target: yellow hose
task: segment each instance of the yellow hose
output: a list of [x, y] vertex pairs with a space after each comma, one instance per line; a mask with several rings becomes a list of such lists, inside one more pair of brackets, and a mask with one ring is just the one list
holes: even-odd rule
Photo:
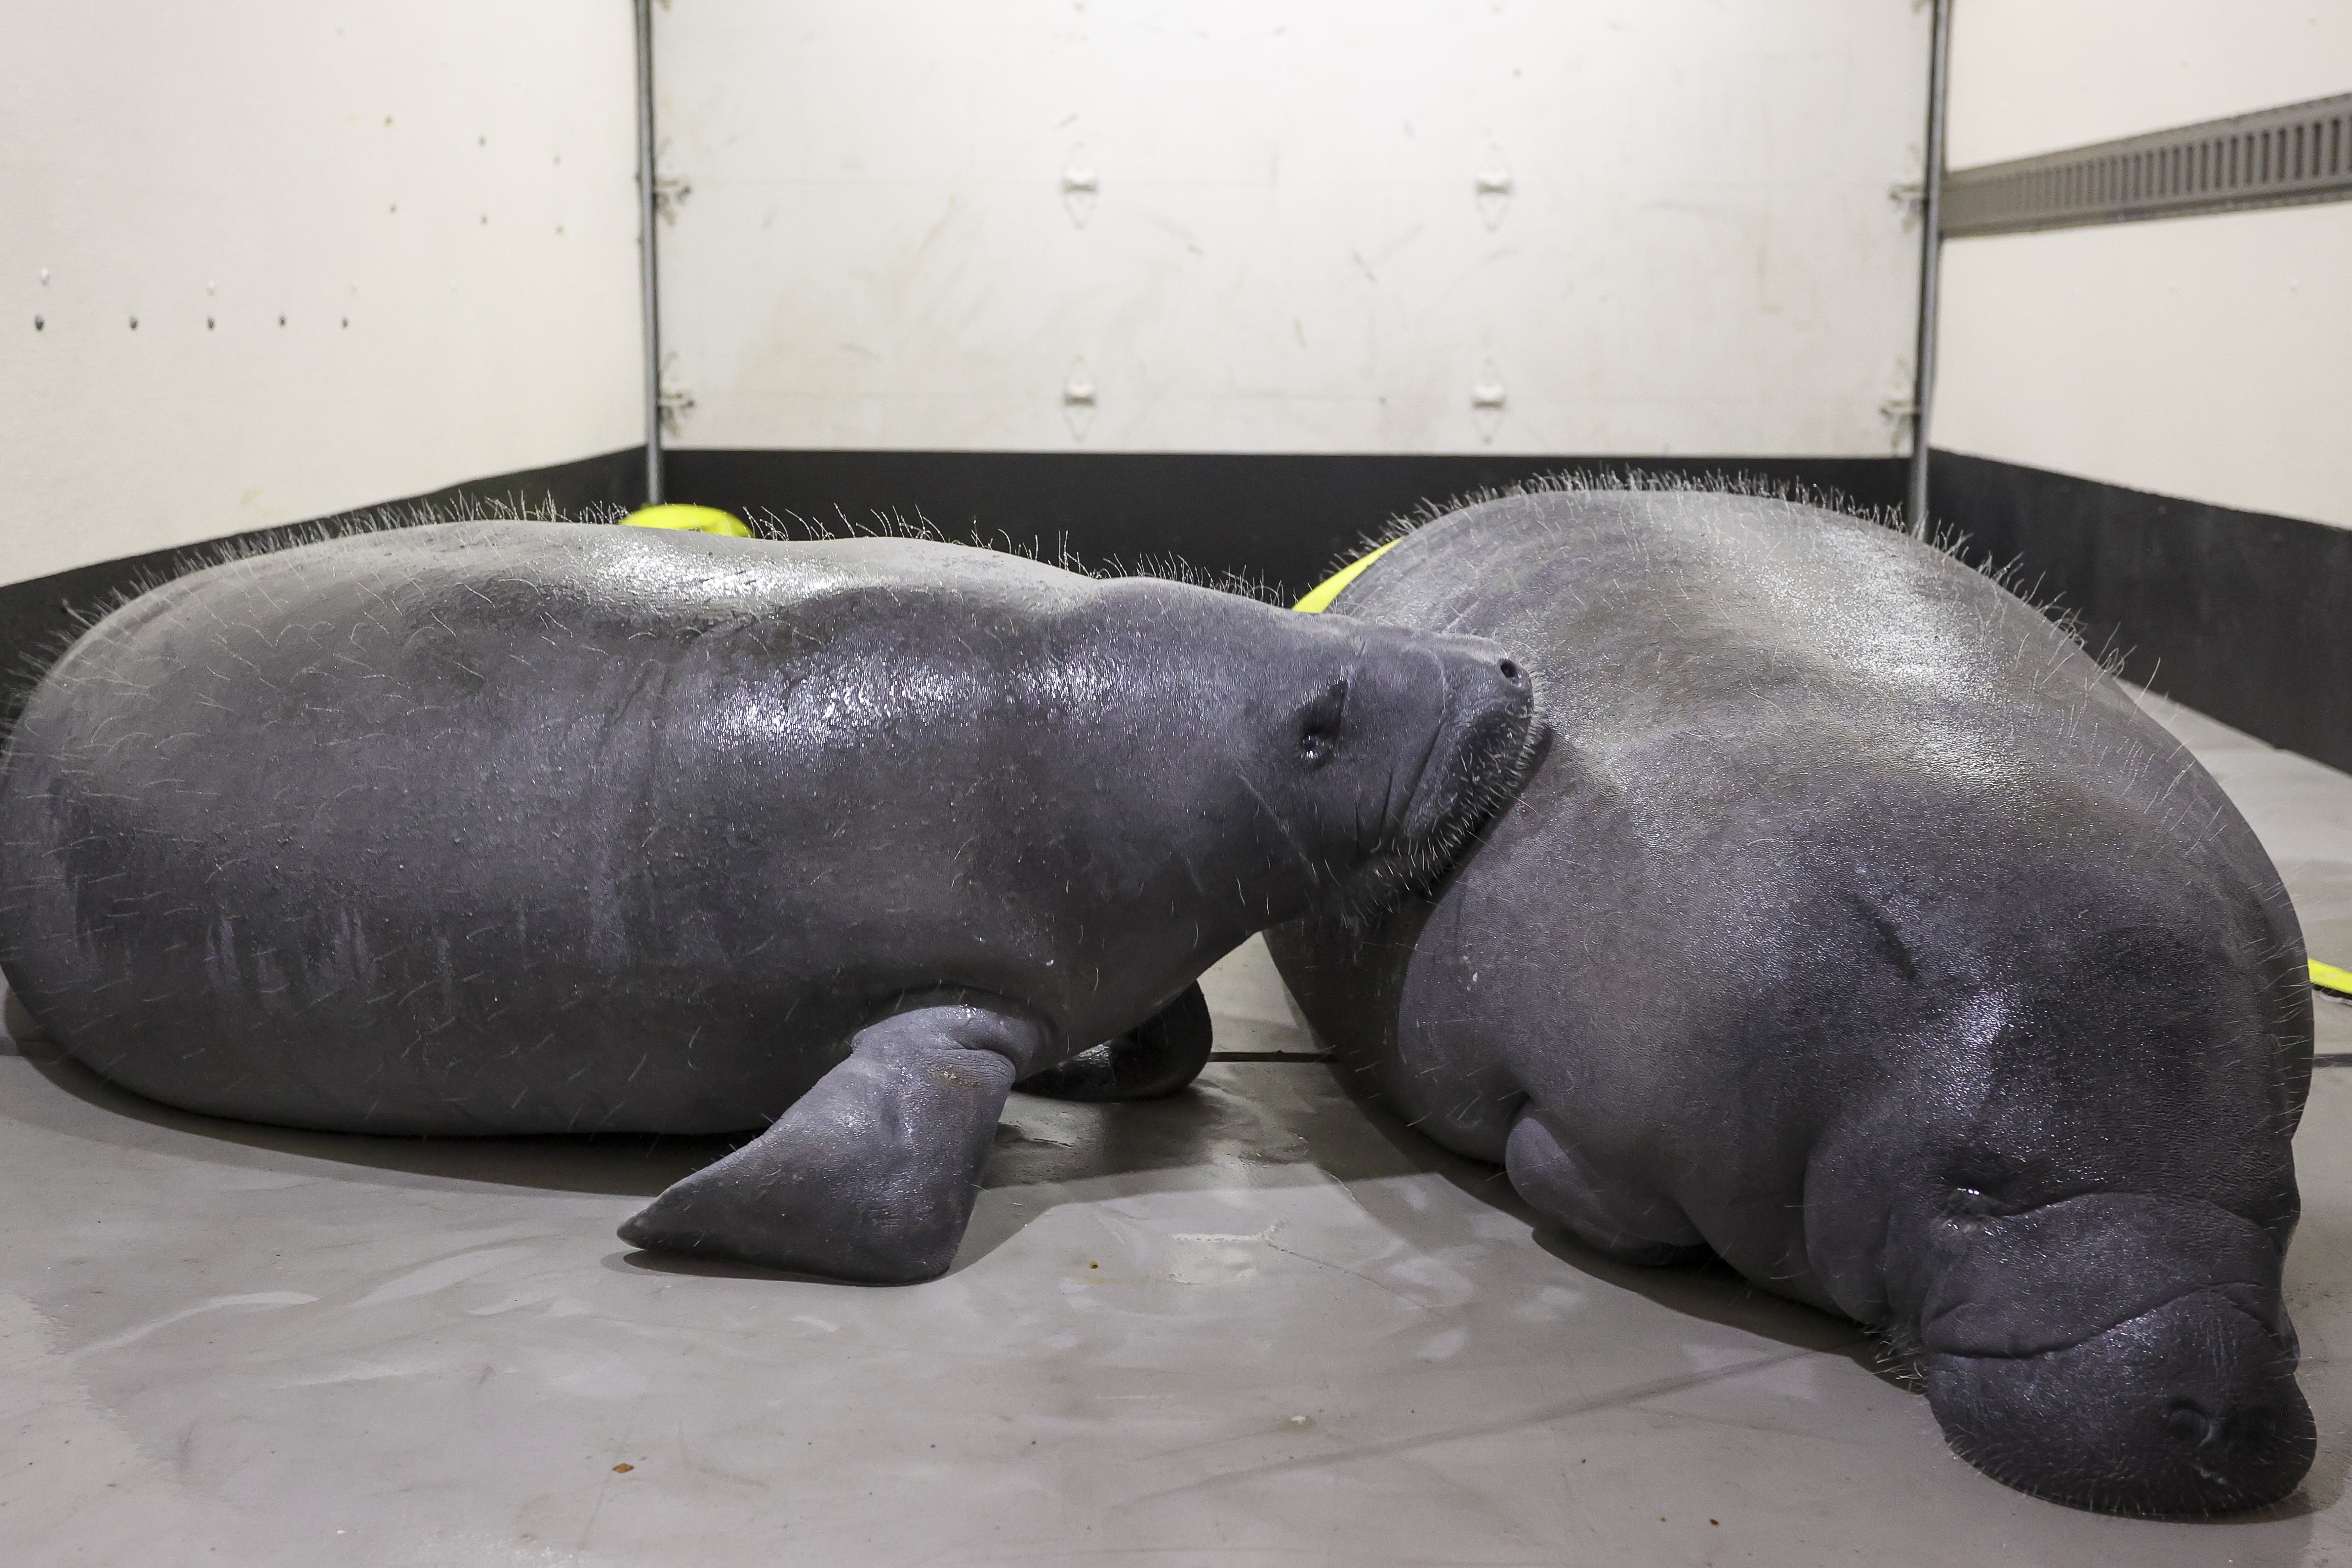
[[1297, 611], [1307, 613], [1319, 613], [1327, 609], [1336, 597], [1373, 563], [1400, 541], [1391, 540], [1352, 562], [1313, 589], [1294, 606]]
[[625, 525], [679, 531], [693, 531], [715, 535], [747, 538], [753, 537], [752, 531], [739, 518], [719, 509], [687, 504], [664, 504], [642, 508], [623, 520]]

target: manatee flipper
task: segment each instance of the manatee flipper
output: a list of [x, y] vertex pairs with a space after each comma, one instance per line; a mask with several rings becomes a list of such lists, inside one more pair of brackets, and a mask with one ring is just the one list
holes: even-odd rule
[[1637, 1265], [1656, 1266], [1697, 1260], [1707, 1252], [1705, 1240], [1672, 1199], [1621, 1189], [1605, 1192], [1596, 1188], [1577, 1159], [1540, 1113], [1531, 1109], [1522, 1111], [1508, 1132], [1505, 1153], [1506, 1173], [1515, 1191], [1534, 1209], [1566, 1227], [1580, 1241], [1614, 1258]]
[[1014, 1087], [1026, 1093], [1075, 1101], [1122, 1101], [1159, 1098], [1176, 1093], [1192, 1083], [1210, 1059], [1214, 1032], [1203, 994], [1192, 984], [1151, 1018], [1121, 1037], [1082, 1052], [1057, 1066], [1022, 1079]]
[[622, 1239], [645, 1248], [730, 1258], [777, 1269], [874, 1283], [909, 1283], [937, 1277], [949, 1268], [970, 1218], [1001, 1111], [1021, 1065], [1035, 1059], [1044, 1047], [1044, 1032], [1023, 1017], [981, 1005], [959, 1004], [915, 1008], [881, 1020], [856, 1035], [850, 1053], [754, 1142], [672, 1185], [619, 1229]]

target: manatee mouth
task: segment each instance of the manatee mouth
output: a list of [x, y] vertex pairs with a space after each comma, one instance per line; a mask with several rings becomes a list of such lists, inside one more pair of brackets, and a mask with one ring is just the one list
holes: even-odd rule
[[2197, 1517], [2242, 1511], [2276, 1501], [2294, 1490], [2311, 1466], [2316, 1445], [2313, 1415], [2295, 1382], [2296, 1349], [2281, 1313], [2240, 1284], [2194, 1289], [2071, 1346], [2028, 1355], [1926, 1353], [1917, 1362], [1932, 1407], [1954, 1451], [1996, 1480], [2052, 1501], [2101, 1512], [2147, 1517]]
[[1466, 849], [1497, 813], [1514, 798], [1538, 763], [1548, 733], [1535, 723], [1532, 685], [1517, 662], [1504, 658], [1494, 667], [1494, 677], [1471, 696], [1456, 694], [1444, 722], [1421, 763], [1402, 811], [1362, 867], [1339, 886], [1339, 918], [1351, 929], [1361, 929], [1385, 915], [1405, 898], [1426, 894], [1463, 858]]

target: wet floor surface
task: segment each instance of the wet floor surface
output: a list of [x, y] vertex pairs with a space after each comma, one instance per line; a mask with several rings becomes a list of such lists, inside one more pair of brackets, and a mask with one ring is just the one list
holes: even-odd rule
[[[1717, 1273], [1626, 1269], [1536, 1228], [1493, 1169], [1455, 1160], [1343, 1096], [1318, 1065], [1222, 1062], [1176, 1100], [1104, 1109], [1014, 1097], [970, 1240], [948, 1279], [914, 1289], [866, 1289], [661, 1264], [614, 1239], [620, 1219], [727, 1145], [701, 1141], [425, 1142], [285, 1132], [188, 1118], [129, 1098], [34, 1048], [0, 1064], [0, 1560], [14, 1564], [2352, 1564], [2352, 1067], [2321, 1070], [2297, 1150], [2307, 1214], [2288, 1269], [2322, 1452], [2303, 1494], [2255, 1519], [2204, 1526], [2113, 1521], [2035, 1502], [1985, 1479], [1947, 1452], [1924, 1401], [1885, 1373], [1859, 1331]], [[2352, 779], [2170, 709], [2165, 711], [2252, 818], [2297, 895], [2315, 955], [2352, 965]], [[1255, 943], [1212, 976], [1225, 1049], [1307, 1050]], [[2321, 1050], [2352, 1053], [2352, 1005], [2321, 1002]]]

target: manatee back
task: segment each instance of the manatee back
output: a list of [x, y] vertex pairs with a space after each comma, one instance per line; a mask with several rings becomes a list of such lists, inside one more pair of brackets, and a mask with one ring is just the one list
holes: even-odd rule
[[2172, 744], [2072, 640], [2029, 605], [1948, 555], [1860, 518], [1771, 498], [1680, 489], [1538, 491], [1473, 506], [1440, 518], [1401, 541], [1340, 596], [1337, 610], [1382, 623], [1501, 627], [1544, 663], [1543, 711], [1586, 752], [1612, 752], [1708, 731], [1734, 744], [1780, 712], [1835, 727], [1866, 700], [1868, 739], [1880, 745], [1916, 727], [1961, 723], [1996, 731], [2032, 712], [2092, 704], [2153, 746]]
[[907, 984], [891, 964], [917, 953], [940, 983], [1016, 986], [1024, 946], [1047, 941], [987, 889], [1010, 789], [922, 790], [928, 773], [1044, 784], [1051, 764], [1003, 740], [1007, 698], [1054, 699], [1005, 683], [1093, 585], [1019, 558], [901, 540], [800, 546], [578, 525], [509, 522], [436, 526], [331, 542], [200, 571], [128, 605], [70, 648], [26, 705], [0, 775], [0, 963], [58, 1037], [96, 1068], [170, 1102], [257, 1120], [390, 1131], [726, 1130], [771, 1119], [820, 1072], [856, 1012]]

